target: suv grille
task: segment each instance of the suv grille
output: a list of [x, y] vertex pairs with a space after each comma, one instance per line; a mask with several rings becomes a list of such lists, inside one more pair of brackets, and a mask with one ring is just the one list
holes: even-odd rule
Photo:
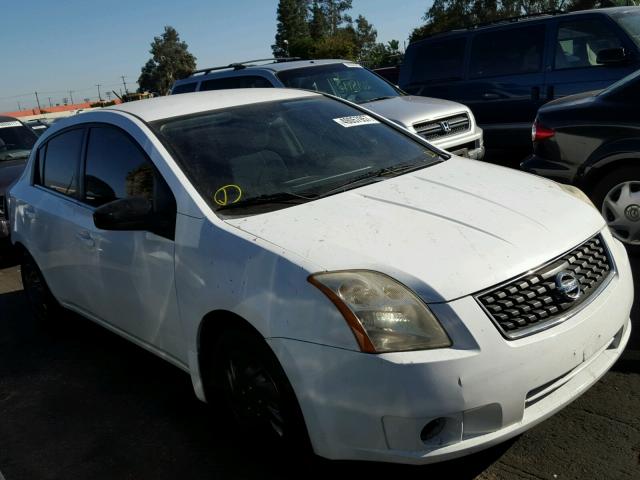
[[[543, 266], [514, 280], [476, 295], [476, 299], [488, 314], [502, 334], [509, 339], [519, 338], [553, 326], [563, 321], [572, 313], [577, 311], [579, 305], [588, 303], [595, 291], [607, 284], [614, 271], [613, 261], [600, 234], [598, 234], [578, 247]], [[578, 280], [580, 296], [572, 301], [568, 296], [576, 294], [577, 286], [571, 291], [563, 293], [556, 283], [560, 273], [563, 273], [561, 282], [569, 287], [569, 282], [572, 278]]]
[[470, 129], [470, 122], [468, 114], [464, 113], [442, 118], [426, 122], [420, 122], [413, 125], [414, 128], [418, 134], [429, 140], [437, 139], [453, 135], [467, 131]]

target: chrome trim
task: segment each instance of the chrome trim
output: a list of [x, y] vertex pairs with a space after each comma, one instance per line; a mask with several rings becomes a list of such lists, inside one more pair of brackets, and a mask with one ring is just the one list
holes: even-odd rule
[[[539, 266], [499, 284], [472, 295], [474, 299], [483, 311], [494, 324], [503, 337], [508, 340], [517, 340], [551, 328], [567, 320], [582, 311], [594, 301], [611, 282], [618, 273], [614, 258], [601, 230], [596, 234], [590, 237], [586, 240]], [[588, 242], [598, 235], [610, 261], [610, 270], [607, 276], [598, 287], [597, 289], [590, 294], [588, 298], [583, 301], [574, 309], [569, 310], [564, 314], [545, 322], [536, 324], [512, 333], [506, 332], [483, 305], [479, 297], [501, 288], [522, 278], [532, 274], [559, 260], [563, 256], [573, 251]]]

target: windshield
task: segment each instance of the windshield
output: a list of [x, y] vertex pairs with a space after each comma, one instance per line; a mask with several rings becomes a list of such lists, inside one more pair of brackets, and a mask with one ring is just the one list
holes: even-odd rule
[[362, 103], [399, 96], [400, 94], [394, 87], [376, 75], [356, 64], [341, 63], [328, 65], [308, 67], [285, 71], [278, 73], [278, 77], [286, 87], [318, 91], [340, 97], [356, 103]]
[[632, 12], [626, 11], [621, 14], [616, 15], [615, 19], [640, 48], [640, 11], [634, 11]]
[[439, 160], [439, 156], [426, 146], [395, 129], [343, 103], [324, 97], [315, 97], [255, 104], [158, 121], [153, 124], [160, 139], [170, 150], [197, 190], [213, 209], [227, 215], [246, 215], [273, 210], [312, 200], [430, 165]]
[[0, 121], [0, 161], [13, 160], [28, 157], [37, 137], [28, 127], [24, 126], [21, 122], [15, 120], [13, 121]]

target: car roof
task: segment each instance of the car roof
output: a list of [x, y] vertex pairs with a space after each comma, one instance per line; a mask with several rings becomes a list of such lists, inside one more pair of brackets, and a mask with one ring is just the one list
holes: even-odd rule
[[117, 111], [126, 112], [136, 116], [147, 122], [174, 117], [250, 104], [310, 97], [317, 97], [322, 96], [316, 93], [292, 89], [258, 88], [247, 88], [245, 89], [217, 90], [165, 96], [131, 102], [127, 102], [102, 109], [104, 111]]
[[525, 25], [532, 23], [549, 21], [559, 17], [564, 19], [587, 14], [604, 14], [613, 16], [631, 11], [640, 11], [640, 7], [636, 6], [623, 6], [617, 7], [600, 8], [570, 12], [545, 12], [528, 16], [517, 17], [510, 19], [496, 20], [492, 22], [464, 28], [451, 30], [434, 34], [418, 41], [411, 43], [407, 48], [423, 43], [453, 36], [463, 36], [478, 32], [495, 29], [514, 27], [521, 24]]
[[18, 119], [13, 117], [7, 116], [0, 116], [0, 122], [4, 122], [19, 121]]
[[[226, 68], [218, 67], [206, 73], [198, 73], [176, 81], [174, 86], [210, 78], [238, 75], [244, 75], [251, 72], [268, 70], [277, 73], [283, 71], [292, 70], [300, 68], [338, 64], [355, 64], [356, 62], [350, 60], [338, 59], [316, 59], [314, 60], [302, 60], [286, 61], [257, 64], [233, 64]], [[240, 69], [233, 65], [243, 65]]]

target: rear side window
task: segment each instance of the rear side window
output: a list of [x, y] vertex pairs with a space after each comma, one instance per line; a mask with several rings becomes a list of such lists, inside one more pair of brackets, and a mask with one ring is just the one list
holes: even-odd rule
[[546, 28], [542, 25], [524, 27], [480, 33], [474, 37], [471, 50], [470, 71], [471, 78], [478, 78], [533, 73], [541, 71], [544, 51], [545, 35]]
[[39, 156], [40, 163], [44, 155], [44, 166], [39, 165], [40, 179], [40, 184], [59, 193], [69, 196], [76, 197], [78, 189], [78, 180], [77, 176], [84, 134], [84, 129], [76, 129], [61, 134], [55, 137], [48, 142], [46, 147], [45, 154]]
[[97, 206], [119, 199], [130, 197], [142, 197], [149, 200], [153, 200], [155, 170], [141, 150], [128, 136], [119, 130], [109, 127], [90, 128], [85, 169], [85, 196], [84, 201], [90, 205]]
[[613, 28], [601, 20], [594, 19], [560, 22], [556, 39], [555, 70], [574, 68], [580, 68], [598, 66], [597, 59], [598, 52], [605, 49], [620, 48], [622, 45]]
[[211, 90], [247, 88], [272, 88], [273, 86], [268, 80], [260, 76], [239, 76], [237, 77], [229, 77], [206, 80], [201, 83], [200, 91]]
[[464, 59], [466, 44], [466, 37], [434, 42], [425, 42], [416, 45], [413, 60], [413, 66], [411, 74], [411, 83], [430, 81], [458, 80], [463, 78], [464, 74]]
[[185, 83], [177, 86], [173, 88], [171, 93], [174, 94], [178, 94], [195, 92], [196, 90], [197, 82], [192, 82], [188, 83]]

